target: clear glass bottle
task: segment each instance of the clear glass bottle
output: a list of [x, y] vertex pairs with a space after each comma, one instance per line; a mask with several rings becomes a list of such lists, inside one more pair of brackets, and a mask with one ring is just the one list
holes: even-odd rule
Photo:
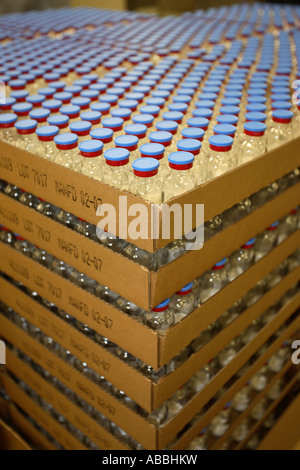
[[222, 260], [214, 265], [213, 268], [204, 273], [200, 281], [200, 303], [202, 304], [208, 300], [227, 285], [228, 281], [227, 274], [225, 267], [226, 266], [227, 258], [223, 258]]
[[71, 133], [58, 134], [58, 135], [54, 137], [54, 141], [56, 145], [58, 151], [53, 161], [58, 164], [67, 168], [72, 169], [77, 168], [82, 159], [81, 155], [79, 153], [77, 144], [78, 140], [78, 135]]
[[253, 210], [260, 207], [277, 196], [278, 192], [278, 186], [275, 182], [263, 188], [251, 196], [252, 207], [252, 211]]
[[298, 211], [295, 207], [288, 215], [281, 219], [279, 221], [277, 229], [278, 235], [278, 239], [277, 243], [279, 244], [281, 243], [293, 233], [298, 229], [298, 219], [297, 215]]
[[226, 408], [220, 412], [211, 420], [209, 428], [210, 431], [214, 437], [220, 437], [224, 435], [228, 428], [229, 428], [232, 415], [232, 411], [229, 407], [227, 408]]
[[198, 140], [185, 138], [177, 141], [177, 147], [178, 151], [186, 151], [192, 153], [194, 156], [193, 168], [193, 172], [194, 178], [196, 182], [196, 186], [198, 186], [205, 182], [207, 178], [207, 160], [201, 151], [201, 142]]
[[145, 143], [139, 147], [139, 152], [141, 157], [143, 158], [147, 157], [154, 158], [159, 161], [159, 166], [158, 177], [159, 179], [163, 179], [170, 173], [170, 169], [169, 167], [167, 158], [164, 156], [165, 148], [162, 144], [156, 143]]
[[257, 236], [255, 240], [255, 245], [254, 249], [255, 253], [255, 262], [259, 261], [263, 257], [273, 249], [277, 245], [278, 239], [278, 220], [270, 226], [262, 233]]
[[158, 173], [159, 166], [159, 162], [155, 159], [146, 157], [147, 158], [140, 158], [134, 161], [132, 165], [135, 178], [134, 177], [134, 181], [132, 191], [137, 195], [153, 203], [158, 204], [162, 204], [162, 193], [161, 182], [156, 176]]
[[233, 141], [232, 137], [225, 135], [214, 135], [209, 138], [208, 161], [208, 168], [207, 172], [208, 176], [208, 179], [211, 179], [221, 175], [235, 168], [237, 164], [237, 159], [235, 155], [232, 150]]
[[254, 248], [255, 238], [252, 238], [246, 243], [238, 250], [231, 255], [228, 260], [227, 269], [227, 276], [229, 281], [231, 282], [246, 271], [253, 264], [254, 260], [254, 254], [255, 256]]
[[104, 169], [102, 154], [103, 144], [101, 141], [93, 139], [82, 141], [79, 145], [79, 149], [81, 158], [76, 167], [73, 167], [75, 171], [76, 171], [97, 180], [103, 180], [103, 167]]
[[19, 138], [16, 131], [15, 124], [17, 120], [17, 115], [13, 113], [2, 113], [4, 114], [0, 114], [0, 140], [7, 143], [12, 145], [16, 145], [16, 142]]
[[193, 170], [194, 155], [192, 153], [183, 151], [176, 152], [172, 152], [168, 157], [170, 172], [165, 180], [163, 185], [164, 201], [167, 201], [172, 198], [180, 195], [195, 188], [196, 182]]
[[274, 110], [272, 114], [272, 120], [269, 132], [267, 138], [267, 147], [268, 151], [270, 151], [285, 143], [293, 138], [293, 132], [292, 123], [293, 115], [292, 111], [286, 110]]
[[169, 307], [171, 311], [172, 311], [174, 315], [175, 323], [179, 322], [194, 310], [195, 310], [195, 296], [193, 292], [193, 283], [189, 283], [183, 287], [180, 291], [178, 291], [171, 297]]
[[130, 182], [128, 176], [129, 171], [128, 167], [129, 159], [129, 150], [125, 148], [112, 148], [105, 151], [104, 156], [106, 164], [103, 170], [102, 181], [107, 184], [114, 187], [125, 190], [128, 190], [130, 186]]
[[25, 119], [16, 122], [15, 125], [18, 134], [18, 138], [16, 142], [18, 148], [27, 152], [34, 153], [37, 142], [36, 134], [35, 133], [37, 126], [37, 121], [32, 119]]
[[233, 397], [231, 405], [232, 409], [240, 413], [243, 413], [248, 407], [250, 403], [251, 397], [251, 392], [249, 388], [249, 386], [245, 386]]
[[58, 134], [59, 130], [58, 126], [48, 125], [37, 127], [36, 132], [40, 143], [36, 145], [35, 149], [35, 153], [39, 156], [48, 160], [53, 161], [57, 153], [57, 149], [54, 141], [54, 137]]
[[264, 154], [266, 150], [266, 143], [265, 132], [267, 127], [264, 123], [260, 122], [253, 121], [249, 121], [244, 124], [244, 131], [243, 140], [241, 144], [241, 149], [238, 154], [239, 158], [238, 159], [239, 164], [242, 164], [252, 160]]
[[172, 326], [175, 322], [174, 315], [169, 306], [170, 299], [166, 299], [153, 309], [149, 312], [145, 312], [143, 316], [144, 323], [152, 329], [161, 332], [166, 330]]
[[268, 383], [268, 374], [267, 367], [263, 366], [252, 378], [250, 381], [250, 385], [253, 390], [257, 392], [262, 392], [260, 391], [264, 390]]
[[88, 140], [92, 126], [90, 122], [88, 121], [75, 121], [70, 123], [69, 127], [70, 131], [78, 136], [78, 144], [86, 140]]

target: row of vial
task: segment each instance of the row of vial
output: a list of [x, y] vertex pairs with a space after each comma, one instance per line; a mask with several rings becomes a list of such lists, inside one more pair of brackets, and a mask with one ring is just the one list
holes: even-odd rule
[[[0, 191], [18, 201], [36, 210], [42, 214], [53, 219], [112, 250], [123, 255], [132, 260], [152, 270], [156, 271], [162, 266], [180, 257], [188, 251], [187, 246], [188, 241], [185, 236], [170, 243], [165, 247], [158, 250], [153, 254], [108, 233], [78, 217], [32, 195], [23, 191], [19, 188], [0, 179]], [[254, 210], [262, 206], [290, 187], [298, 183], [300, 178], [300, 173], [298, 168], [292, 172], [288, 174], [244, 200], [217, 216], [204, 223], [203, 232], [205, 242], [227, 227], [240, 220]]]

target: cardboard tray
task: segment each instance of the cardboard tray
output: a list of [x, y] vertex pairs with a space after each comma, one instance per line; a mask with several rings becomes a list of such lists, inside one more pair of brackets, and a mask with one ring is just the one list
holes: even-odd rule
[[221, 291], [195, 310], [180, 322], [161, 335], [131, 318], [119, 310], [61, 277], [6, 245], [0, 243], [1, 270], [10, 276], [23, 283], [33, 291], [37, 291], [40, 295], [58, 306], [105, 337], [109, 339], [147, 364], [157, 369], [167, 363], [225, 311], [229, 308], [281, 262], [298, 248], [300, 244], [300, 230], [298, 230]]
[[13, 429], [6, 423], [0, 419], [0, 450], [32, 450], [29, 444], [27, 444], [23, 438]]
[[[106, 408], [114, 411], [110, 418], [145, 447], [149, 449], [163, 449], [178, 433], [216, 393], [244, 364], [285, 321], [296, 310], [300, 303], [300, 294], [287, 304], [266, 327], [264, 327], [256, 337], [240, 351], [238, 355], [212, 379], [212, 381], [185, 406], [182, 411], [171, 420], [161, 429], [157, 429], [131, 410], [123, 406], [112, 397], [110, 403], [115, 403], [115, 408], [109, 407], [109, 401], [104, 402], [103, 397], [109, 399], [110, 395], [104, 392], [92, 382], [60, 359], [14, 325], [1, 314], [0, 318], [2, 327], [1, 332], [2, 337], [16, 346], [40, 365], [45, 368], [85, 400], [101, 412], [106, 415], [104, 403], [107, 403]], [[296, 319], [287, 329], [287, 338], [299, 325], [300, 319]], [[128, 414], [123, 413], [125, 408]]]
[[259, 445], [257, 450], [292, 450], [294, 444], [296, 444], [300, 437], [299, 426], [300, 404], [300, 395], [294, 399], [286, 411], [282, 415], [265, 437]]
[[226, 405], [235, 395], [253, 376], [281, 346], [283, 342], [289, 338], [292, 335], [299, 325], [299, 318], [286, 328], [286, 329], [269, 347], [264, 353], [250, 365], [246, 373], [235, 381], [233, 385], [229, 387], [222, 397], [207, 411], [200, 417], [198, 421], [179, 438], [172, 448], [172, 450], [185, 449], [188, 445], [204, 428], [208, 426], [214, 416], [223, 409]]
[[44, 436], [40, 432], [40, 431], [33, 426], [19, 410], [15, 404], [11, 403], [9, 406], [10, 419], [16, 429], [21, 432], [21, 434], [25, 436], [30, 442], [34, 444], [35, 448], [39, 450], [56, 450], [55, 446]]
[[102, 450], [124, 450], [128, 448], [124, 445], [110, 433], [102, 428], [97, 422], [90, 417], [81, 409], [73, 403], [44, 379], [29, 366], [8, 350], [8, 369], [18, 378], [22, 380], [31, 388], [55, 408], [56, 411], [61, 414], [71, 423], [93, 442]]
[[13, 401], [39, 424], [67, 450], [77, 449], [78, 450], [86, 450], [86, 447], [65, 429], [53, 418], [49, 415], [39, 406], [9, 377], [5, 375], [4, 382], [8, 394], [13, 397]]
[[156, 272], [152, 272], [148, 269], [68, 228], [9, 197], [0, 192], [0, 223], [51, 254], [67, 263], [96, 281], [138, 305], [146, 310], [152, 308], [190, 282], [202, 274], [222, 258], [231, 254], [251, 238], [264, 231], [267, 226], [287, 214], [300, 203], [300, 182], [246, 217], [217, 234], [205, 243], [202, 249], [192, 251], [162, 267]]
[[[149, 236], [151, 229], [152, 205], [128, 192], [118, 190], [41, 158], [1, 142], [0, 147], [0, 159], [1, 175], [4, 180], [16, 185], [31, 193], [44, 199], [96, 225], [99, 220], [95, 213], [98, 206], [104, 203], [112, 204], [116, 208], [117, 220], [119, 220], [119, 202], [119, 195], [126, 195], [128, 209], [134, 204], [138, 203], [144, 206], [148, 220]], [[299, 138], [298, 138], [235, 169], [197, 188], [171, 200], [169, 204], [177, 203], [181, 205], [201, 203], [205, 205], [205, 220], [208, 220], [281, 177], [299, 166]], [[169, 243], [171, 239], [161, 239], [161, 219], [159, 225], [160, 237], [157, 241], [148, 236], [146, 239], [131, 240], [130, 237], [120, 236], [146, 250], [152, 252]], [[127, 226], [136, 217], [128, 217]], [[119, 234], [123, 227], [117, 227], [116, 234]], [[195, 216], [192, 225], [196, 226]]]
[[[137, 370], [131, 367], [96, 343], [43, 306], [38, 303], [25, 293], [4, 279], [0, 277], [1, 300], [12, 308], [18, 313], [39, 328], [46, 335], [52, 337], [54, 341], [60, 344], [83, 362], [85, 362], [100, 375], [104, 375], [108, 381], [115, 385], [133, 399], [141, 406], [149, 410], [151, 406], [158, 405], [170, 397], [181, 386], [185, 383], [203, 366], [213, 357], [217, 355], [227, 344], [249, 325], [256, 318], [283, 295], [287, 290], [295, 284], [300, 277], [300, 265], [272, 289], [268, 292], [256, 303], [244, 312], [233, 322], [219, 333], [200, 350], [193, 354], [178, 368], [156, 383], [147, 378]], [[157, 397], [152, 405], [153, 397]]]
[[262, 424], [266, 419], [276, 408], [286, 395], [290, 392], [292, 388], [299, 379], [299, 373], [295, 375], [285, 387], [280, 396], [277, 400], [271, 403], [263, 417], [261, 419], [254, 423], [247, 436], [244, 440], [233, 447], [233, 450], [240, 450], [244, 447], [247, 442], [260, 427]]

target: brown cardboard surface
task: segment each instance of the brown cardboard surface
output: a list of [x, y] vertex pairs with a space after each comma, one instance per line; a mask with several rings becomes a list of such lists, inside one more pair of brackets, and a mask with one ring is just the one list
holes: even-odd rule
[[[20, 150], [1, 142], [0, 147], [2, 176], [5, 180], [18, 186], [62, 208], [75, 214], [96, 225], [99, 220], [96, 215], [96, 208], [103, 203], [109, 203], [115, 205], [117, 216], [119, 211], [118, 200], [119, 195], [126, 194], [92, 179]], [[296, 139], [275, 150], [253, 160], [179, 197], [172, 199], [169, 203], [177, 203], [181, 205], [200, 203], [205, 205], [205, 221], [227, 209], [265, 186], [298, 167], [299, 163], [298, 151], [299, 139]], [[132, 240], [126, 238], [142, 248], [152, 251], [168, 243], [168, 240], [153, 241], [149, 238], [145, 239]], [[143, 204], [147, 211], [148, 223], [151, 219], [151, 204], [128, 193], [128, 207], [135, 203]], [[128, 218], [129, 223], [133, 218]]]
[[38, 246], [104, 285], [147, 310], [156, 305], [207, 270], [222, 258], [231, 254], [250, 238], [260, 233], [269, 225], [279, 218], [285, 215], [300, 202], [300, 183], [299, 183], [240, 221], [224, 230], [205, 243], [203, 249], [193, 251], [161, 268], [155, 273], [87, 238], [5, 195], [0, 193], [0, 223], [11, 229]]
[[234, 383], [214, 405], [202, 416], [199, 419], [187, 432], [182, 435], [172, 448], [173, 450], [184, 449], [188, 446], [189, 442], [195, 438], [204, 428], [208, 426], [211, 420], [218, 412], [222, 410], [225, 406], [232, 398], [251, 378], [280, 347], [285, 340], [288, 339], [295, 329], [295, 323], [299, 324], [299, 321], [294, 321], [270, 346], [264, 354], [262, 355], [251, 364], [246, 373], [235, 381]]
[[[220, 371], [217, 374], [203, 390], [193, 397], [193, 398], [184, 408], [184, 412], [180, 413], [176, 416], [168, 423], [164, 427], [161, 433], [159, 429], [159, 438], [158, 442], [159, 448], [164, 448], [166, 444], [172, 440], [177, 433], [173, 431], [179, 428], [182, 429], [201, 409], [223, 386], [247, 361], [263, 344], [284, 322], [296, 309], [300, 304], [300, 297], [299, 295], [288, 303], [270, 323], [260, 331], [258, 335], [252, 341], [239, 351], [238, 355], [226, 366]], [[292, 323], [293, 329], [288, 331], [294, 331], [300, 324], [299, 317]], [[155, 403], [156, 397], [153, 398]]]
[[[216, 450], [221, 447], [223, 443], [227, 441], [234, 431], [244, 420], [248, 416], [249, 416], [254, 407], [256, 406], [263, 397], [265, 397], [268, 392], [277, 380], [287, 373], [288, 369], [291, 373], [292, 365], [289, 361], [284, 366], [280, 372], [273, 377], [268, 383], [264, 390], [256, 395], [248, 407], [243, 413], [239, 413], [235, 418], [233, 422], [223, 436], [216, 438], [210, 447], [210, 450]], [[288, 382], [290, 385], [290, 382], [294, 383], [292, 380], [296, 378], [293, 376]]]
[[0, 417], [7, 419], [8, 417], [8, 401], [0, 397]]
[[0, 450], [32, 450], [30, 446], [26, 443], [22, 437], [18, 435], [16, 431], [14, 430], [6, 423], [0, 419]]
[[63, 445], [66, 450], [86, 450], [85, 446], [75, 438], [56, 421], [31, 399], [10, 377], [6, 376], [4, 380], [5, 382], [5, 387], [7, 391], [14, 399], [15, 403], [37, 422], [55, 438], [59, 442]]
[[286, 385], [279, 398], [275, 401], [269, 406], [266, 412], [261, 420], [257, 421], [251, 429], [247, 436], [242, 442], [237, 444], [234, 448], [234, 450], [239, 450], [243, 448], [246, 443], [250, 438], [259, 428], [265, 420], [272, 412], [289, 392], [293, 387], [295, 383], [295, 382], [299, 380], [299, 373], [294, 377], [293, 377], [287, 385]]
[[[58, 276], [42, 266], [7, 246], [0, 243], [0, 249], [2, 260], [2, 269], [5, 273], [22, 282], [28, 287], [36, 291], [45, 298], [51, 301], [106, 337], [110, 339], [131, 353], [156, 369], [166, 363], [177, 354], [225, 311], [254, 286], [261, 279], [266, 275], [288, 256], [297, 249], [300, 243], [300, 229], [292, 235], [244, 273], [176, 325], [168, 330], [163, 337], [143, 325], [135, 321], [113, 307]], [[100, 328], [98, 323], [94, 321], [93, 312], [101, 312], [102, 317], [114, 318], [112, 326], [118, 328], [112, 335], [112, 329]], [[83, 312], [78, 311], [73, 302], [70, 307], [70, 297], [80, 299], [75, 304], [86, 306]], [[107, 313], [100, 310], [104, 307]]]
[[[296, 309], [300, 302], [300, 296], [297, 296], [283, 308], [273, 321], [262, 330], [257, 337], [242, 350], [236, 358], [217, 374], [207, 387], [194, 397], [176, 417], [165, 425], [161, 430], [158, 430], [158, 443], [155, 448], [153, 442], [154, 436], [149, 434], [149, 428], [155, 429], [146, 422], [142, 420], [139, 428], [140, 438], [137, 440], [150, 449], [159, 448], [164, 448], [166, 445], [193, 417], [201, 408], [248, 359], [263, 343], [286, 319]], [[87, 379], [76, 371], [65, 364], [33, 339], [13, 325], [10, 321], [1, 316], [2, 332], [2, 336], [11, 342], [35, 360], [40, 365], [47, 368], [51, 373], [59, 378], [64, 383], [98, 409], [97, 400], [91, 401], [95, 389], [99, 388], [94, 385]], [[298, 318], [286, 331], [290, 334], [299, 324], [300, 320]], [[79, 376], [83, 386], [79, 387], [75, 377]], [[90, 392], [86, 395], [81, 394], [86, 387], [89, 387]], [[147, 439], [147, 434], [151, 441], [151, 445]], [[135, 420], [135, 429], [137, 429]]]
[[105, 337], [109, 339], [153, 367], [159, 368], [157, 360], [158, 336], [155, 332], [134, 320], [114, 307], [52, 272], [41, 265], [26, 257], [11, 248], [0, 243], [1, 263], [1, 269], [10, 276], [23, 283], [32, 290], [37, 292], [43, 297], [52, 302]]
[[70, 325], [8, 282], [0, 278], [1, 301], [12, 307], [15, 311], [39, 328], [45, 334], [61, 345], [99, 374], [115, 385], [138, 403], [142, 404], [146, 398], [150, 404], [151, 400], [151, 381], [136, 370], [129, 366], [125, 363]]
[[10, 418], [15, 427], [24, 435], [35, 445], [37, 449], [42, 450], [56, 450], [56, 448], [31, 424], [17, 408], [14, 404], [11, 404], [9, 408]]
[[263, 440], [258, 447], [258, 450], [292, 450], [294, 444], [298, 441], [300, 436], [299, 429], [300, 401], [300, 396], [297, 396], [293, 401], [288, 408], [279, 419], [272, 428]]
[[91, 418], [83, 411], [71, 402], [60, 392], [52, 386], [31, 368], [8, 350], [8, 368], [14, 375], [25, 382], [31, 388], [49, 403], [70, 422], [93, 442], [102, 450], [123, 450], [127, 448], [111, 434], [99, 425], [96, 421]]
[[63, 361], [9, 321], [1, 314], [1, 336], [13, 344], [30, 357], [38, 364], [47, 370], [60, 381], [80, 396], [87, 402], [118, 425], [134, 438], [140, 442], [145, 446], [149, 446], [155, 448], [156, 442], [156, 428], [145, 421], [142, 417], [131, 410], [101, 388], [92, 382], [83, 375]]

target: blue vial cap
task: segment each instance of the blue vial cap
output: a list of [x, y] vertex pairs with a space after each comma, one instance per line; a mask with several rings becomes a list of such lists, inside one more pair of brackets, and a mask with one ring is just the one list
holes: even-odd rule
[[110, 108], [110, 104], [109, 103], [105, 103], [97, 102], [95, 103], [91, 103], [90, 105], [90, 109], [94, 111], [98, 111], [102, 113], [106, 113], [108, 112]]
[[215, 93], [201, 93], [198, 95], [198, 99], [201, 100], [207, 100], [216, 101], [218, 97], [219, 96]]
[[102, 119], [102, 125], [105, 127], [114, 128], [118, 128], [122, 126], [124, 121], [122, 118], [117, 117], [113, 117], [111, 118], [106, 118]]
[[29, 94], [27, 90], [15, 90], [11, 91], [11, 97], [17, 99], [15, 100], [20, 100], [26, 98]]
[[53, 97], [55, 100], [59, 100], [63, 102], [71, 100], [73, 95], [71, 94], [73, 93], [65, 92], [58, 92], [54, 94]]
[[169, 97], [170, 93], [170, 92], [162, 90], [155, 90], [151, 92], [151, 96], [154, 97], [162, 98], [167, 99]]
[[283, 109], [290, 110], [292, 107], [292, 103], [288, 101], [274, 101], [272, 104], [272, 108], [275, 109]]
[[18, 121], [15, 123], [15, 127], [19, 130], [26, 130], [33, 129], [37, 127], [37, 121], [33, 119], [24, 119], [20, 121]]
[[146, 99], [146, 104], [152, 106], [152, 105], [161, 107], [162, 106], [164, 105], [165, 101], [166, 100], [162, 98], [158, 98], [153, 97]]
[[144, 125], [150, 124], [152, 123], [154, 119], [153, 115], [149, 114], [138, 114], [134, 116], [133, 115], [132, 120], [133, 122], [139, 124], [146, 124]]
[[104, 94], [99, 96], [99, 101], [104, 102], [106, 102], [112, 104], [117, 103], [119, 98], [118, 95], [112, 94]]
[[17, 115], [13, 113], [3, 113], [5, 114], [0, 114], [0, 125], [3, 124], [8, 124], [15, 123], [17, 120]]
[[146, 126], [142, 124], [129, 124], [131, 125], [127, 125], [124, 129], [126, 134], [137, 136], [145, 134], [147, 131], [147, 126]]
[[17, 79], [13, 79], [15, 80], [10, 80], [8, 83], [8, 84], [11, 88], [20, 87], [25, 87], [27, 82], [25, 81], [27, 80]]
[[171, 141], [173, 136], [172, 135], [170, 132], [164, 131], [156, 131], [149, 134], [149, 139], [152, 141], [160, 143], [161, 142], [167, 142]]
[[86, 132], [90, 130], [92, 126], [91, 122], [87, 121], [76, 121], [72, 123], [70, 123], [69, 127], [71, 131], [71, 132], [75, 133]]
[[79, 106], [80, 108], [85, 107], [90, 105], [91, 99], [86, 97], [81, 97], [81, 96], [79, 97], [75, 97], [71, 99], [71, 104], [76, 105], [74, 106]]
[[212, 100], [204, 100], [204, 99], [196, 102], [196, 104], [195, 104], [197, 108], [206, 108], [210, 109], [214, 108], [215, 104], [216, 103]]
[[245, 115], [245, 117], [246, 121], [250, 121], [265, 122], [267, 118], [266, 114], [261, 112], [247, 112]]
[[166, 299], [155, 307], [153, 310], [156, 311], [154, 310], [166, 309], [168, 307], [170, 300], [170, 298]]
[[39, 108], [37, 109], [32, 109], [29, 113], [30, 118], [35, 119], [38, 121], [41, 119], [47, 119], [50, 114], [50, 110], [48, 109]]
[[123, 135], [115, 138], [114, 141], [116, 145], [116, 146], [120, 147], [129, 148], [137, 146], [139, 140], [137, 136], [131, 135]]
[[170, 111], [163, 113], [162, 118], [165, 120], [169, 120], [179, 122], [183, 119], [184, 116], [182, 112], [176, 111]]
[[175, 111], [179, 112], [184, 113], [186, 112], [188, 108], [188, 104], [184, 103], [171, 103], [169, 104], [168, 105], [168, 109], [175, 112]]
[[289, 101], [291, 97], [290, 96], [289, 94], [275, 93], [271, 95], [271, 100], [275, 102], [278, 101]]
[[133, 100], [125, 99], [124, 100], [120, 100], [118, 103], [119, 107], [125, 108], [134, 109], [138, 106], [139, 102], [137, 100]]
[[78, 79], [73, 82], [73, 86], [79, 86], [83, 88], [84, 87], [86, 87], [90, 85], [90, 80], [82, 79]]
[[51, 99], [43, 101], [42, 106], [43, 107], [50, 110], [57, 109], [59, 109], [62, 105], [62, 101], [54, 99]]
[[49, 116], [47, 120], [47, 121], [50, 125], [54, 125], [59, 127], [64, 125], [68, 123], [69, 122], [69, 118], [67, 115], [63, 115], [61, 114], [59, 115]]
[[66, 87], [66, 83], [62, 81], [54, 81], [52, 82], [51, 83], [51, 88], [55, 88], [57, 90], [62, 90]]
[[238, 115], [240, 112], [240, 108], [237, 106], [223, 106], [221, 107], [220, 108], [220, 112], [221, 114], [225, 114]]
[[75, 85], [69, 85], [71, 86], [66, 86], [64, 89], [65, 92], [69, 92], [73, 94], [72, 95], [80, 93], [82, 89], [82, 87], [78, 85], [77, 86]]
[[64, 105], [60, 107], [60, 111], [63, 115], [64, 114], [71, 116], [74, 115], [79, 114], [80, 110], [80, 107], [76, 105]]
[[256, 239], [255, 238], [251, 238], [251, 239], [247, 241], [244, 245], [246, 247], [250, 246], [250, 247], [254, 245]]
[[288, 110], [277, 109], [272, 112], [272, 116], [278, 119], [289, 120], [291, 120], [293, 117], [293, 112]]
[[207, 118], [203, 117], [192, 117], [194, 118], [189, 118], [187, 121], [188, 126], [190, 127], [194, 127], [207, 128], [209, 124], [209, 120]]
[[36, 134], [39, 136], [46, 137], [58, 135], [59, 129], [57, 126], [53, 125], [47, 125], [39, 127], [36, 130]]
[[49, 96], [54, 96], [52, 95], [56, 92], [55, 88], [47, 87], [43, 88], [42, 88], [38, 90], [38, 93], [42, 95]]
[[188, 127], [183, 129], [182, 129], [181, 133], [184, 138], [193, 139], [203, 139], [205, 132], [203, 129], [195, 127]]
[[178, 150], [183, 151], [191, 152], [195, 151], [200, 150], [201, 146], [202, 145], [200, 141], [195, 139], [189, 138], [184, 138], [186, 139], [182, 139], [177, 142], [177, 146]]
[[225, 266], [226, 262], [227, 262], [227, 258], [226, 257], [224, 258], [213, 266], [217, 267], [221, 267]]
[[173, 95], [173, 102], [176, 103], [190, 103], [190, 102], [192, 98], [190, 95], [184, 94]]
[[159, 113], [160, 112], [160, 108], [159, 106], [149, 105], [144, 105], [139, 108], [140, 113], [143, 113], [155, 115]]
[[16, 114], [23, 113], [29, 113], [29, 112], [33, 107], [34, 106], [30, 103], [23, 102], [19, 103], [14, 103], [16, 104], [12, 105], [12, 109]]
[[247, 99], [248, 103], [256, 103], [265, 104], [267, 100], [268, 99], [264, 96], [259, 96], [253, 95], [255, 96], [248, 96]]
[[3, 101], [5, 102], [0, 103], [0, 108], [4, 106], [4, 107], [7, 106], [5, 107], [10, 107], [16, 103], [16, 99], [12, 97], [5, 97]]
[[187, 165], [193, 163], [194, 159], [194, 155], [191, 152], [187, 151], [177, 151], [170, 153], [168, 156], [168, 161], [173, 164], [178, 165]]
[[247, 104], [246, 107], [247, 111], [252, 112], [256, 112], [265, 113], [266, 109], [267, 111], [267, 106], [265, 104], [257, 103], [249, 103], [251, 104]]
[[162, 144], [156, 143], [146, 143], [139, 147], [140, 152], [144, 155], [152, 156], [156, 156], [164, 154], [165, 148]]
[[91, 129], [90, 134], [90, 136], [94, 139], [103, 140], [101, 139], [108, 140], [106, 139], [111, 139], [113, 135], [113, 130], [108, 128], [97, 128], [95, 129]]
[[133, 169], [137, 171], [145, 173], [154, 171], [158, 169], [159, 167], [159, 162], [157, 159], [149, 157], [142, 157], [144, 158], [139, 158], [135, 160], [132, 164]]
[[113, 87], [108, 89], [107, 88], [106, 94], [109, 95], [114, 95], [119, 96], [117, 97], [123, 96], [124, 92], [124, 88], [120, 87]]
[[[238, 98], [225, 98], [221, 100], [221, 105], [224, 106], [239, 106], [241, 100]], [[197, 106], [197, 103], [196, 104]]]
[[193, 286], [193, 282], [189, 283], [183, 287], [178, 291], [176, 293], [178, 294], [179, 293], [181, 294], [188, 293], [192, 290]]
[[129, 118], [132, 112], [132, 110], [128, 108], [116, 108], [111, 111], [111, 115], [114, 117], [119, 117], [123, 119], [128, 118]]
[[218, 135], [214, 135], [209, 138], [209, 143], [214, 146], [217, 147], [231, 147], [233, 144], [233, 138], [227, 135], [223, 135], [219, 134]]
[[59, 134], [54, 137], [54, 140], [56, 144], [65, 146], [74, 144], [78, 142], [78, 137], [76, 134], [72, 133], [61, 133], [63, 134]]
[[213, 110], [212, 110], [208, 108], [195, 108], [194, 110], [193, 108], [192, 115], [195, 117], [201, 117], [209, 119], [211, 118], [213, 114]]
[[100, 152], [103, 148], [103, 142], [99, 141], [101, 140], [95, 140], [91, 139], [89, 140], [84, 141], [80, 143], [79, 144], [79, 149], [81, 152], [88, 153]]
[[82, 120], [92, 122], [99, 121], [101, 117], [101, 113], [97, 111], [85, 111], [80, 113], [80, 117]]
[[176, 131], [178, 127], [178, 123], [176, 121], [168, 120], [164, 120], [156, 123], [156, 129], [160, 131], [165, 131], [169, 132]]
[[262, 122], [252, 121], [248, 121], [250, 122], [245, 122], [244, 127], [244, 129], [250, 132], [256, 133], [260, 133], [265, 132], [265, 131], [267, 128], [266, 124], [265, 124]]
[[227, 124], [236, 125], [238, 121], [238, 117], [234, 115], [230, 114], [222, 114], [216, 118], [217, 122], [221, 124]]
[[218, 124], [214, 126], [213, 130], [215, 134], [220, 134], [225, 135], [234, 136], [236, 131], [236, 127], [234, 125], [228, 124]]

